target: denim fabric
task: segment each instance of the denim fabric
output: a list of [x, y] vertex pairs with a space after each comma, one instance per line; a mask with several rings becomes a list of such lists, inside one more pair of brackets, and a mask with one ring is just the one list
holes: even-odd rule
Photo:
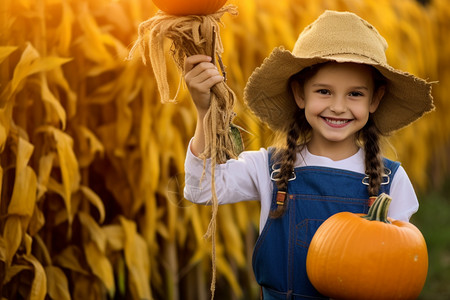
[[[336, 213], [346, 211], [357, 213], [368, 213], [368, 197], [367, 186], [362, 183], [365, 175], [345, 170], [322, 167], [307, 166], [294, 169], [296, 178], [288, 183], [288, 208], [282, 217], [275, 219], [269, 218], [255, 245], [253, 256], [253, 269], [257, 282], [261, 285], [263, 300], [280, 299], [328, 299], [318, 293], [309, 281], [306, 271], [306, 256], [310, 242], [317, 229], [327, 218]], [[390, 183], [400, 163], [384, 159], [385, 168], [390, 170], [390, 181], [383, 185], [381, 192], [389, 193]], [[277, 190], [274, 182], [274, 190], [272, 200], [272, 209], [276, 209], [276, 198]]]

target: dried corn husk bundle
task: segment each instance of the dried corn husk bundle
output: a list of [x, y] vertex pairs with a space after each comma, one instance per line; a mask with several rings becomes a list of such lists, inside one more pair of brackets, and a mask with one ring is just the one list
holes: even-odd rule
[[[172, 41], [171, 50], [174, 61], [180, 70], [184, 73], [184, 61], [187, 56], [202, 54], [211, 56], [215, 62], [217, 56], [223, 72], [225, 72], [221, 59], [223, 48], [220, 37], [219, 26], [221, 17], [226, 13], [237, 15], [236, 7], [230, 5], [220, 8], [216, 13], [205, 15], [174, 16], [162, 11], [158, 12], [155, 16], [139, 25], [139, 38], [131, 50], [131, 57], [136, 48], [140, 47], [142, 60], [146, 63], [146, 51], [148, 47], [150, 60], [161, 97], [163, 102], [170, 102], [170, 90], [167, 77], [167, 69], [164, 42], [166, 38]], [[216, 275], [216, 267], [215, 263], [216, 249], [215, 242], [218, 201], [215, 190], [215, 165], [224, 163], [231, 158], [237, 158], [236, 146], [232, 137], [232, 120], [235, 114], [233, 110], [235, 102], [235, 95], [225, 82], [221, 82], [212, 87], [210, 107], [204, 118], [205, 138], [205, 149], [201, 156], [206, 167], [206, 160], [210, 158], [211, 170], [211, 187], [212, 217], [205, 236], [207, 238], [212, 237], [212, 260], [213, 268], [211, 290], [214, 299]], [[243, 142], [238, 142], [241, 146]]]

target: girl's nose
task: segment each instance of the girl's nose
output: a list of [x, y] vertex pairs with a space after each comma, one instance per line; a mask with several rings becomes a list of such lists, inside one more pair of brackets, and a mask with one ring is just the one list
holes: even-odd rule
[[330, 106], [330, 110], [335, 113], [337, 114], [341, 114], [345, 112], [346, 112], [347, 108], [346, 104], [345, 99], [344, 97], [340, 97], [336, 96], [333, 100]]

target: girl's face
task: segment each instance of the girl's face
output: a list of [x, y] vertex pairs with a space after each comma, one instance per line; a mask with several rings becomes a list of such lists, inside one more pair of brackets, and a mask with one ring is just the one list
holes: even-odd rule
[[356, 142], [356, 133], [364, 127], [368, 120], [369, 114], [375, 112], [384, 93], [384, 87], [379, 88], [377, 92], [374, 91], [374, 82], [371, 67], [362, 64], [350, 63], [326, 63], [313, 76], [305, 81], [302, 87], [299, 82], [292, 82], [293, 93], [297, 104], [300, 108], [305, 110], [306, 119], [312, 128], [312, 135], [307, 147], [312, 154], [327, 156], [336, 160], [350, 156], [358, 150]]

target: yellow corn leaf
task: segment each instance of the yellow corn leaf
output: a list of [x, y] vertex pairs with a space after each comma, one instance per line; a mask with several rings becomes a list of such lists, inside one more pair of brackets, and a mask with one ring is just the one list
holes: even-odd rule
[[13, 52], [19, 47], [13, 46], [0, 46], [0, 64]]
[[89, 166], [95, 158], [96, 153], [100, 154], [103, 157], [105, 151], [103, 143], [102, 143], [90, 129], [84, 126], [79, 126], [77, 129], [80, 136], [79, 148], [79, 152], [83, 154], [79, 157], [79, 161], [80, 167]]
[[5, 103], [9, 100], [12, 95], [18, 91], [20, 85], [26, 77], [37, 73], [51, 70], [64, 64], [71, 60], [70, 58], [52, 57], [47, 57], [41, 58], [39, 54], [35, 48], [28, 42], [27, 45], [19, 61], [14, 70], [13, 77], [6, 87], [1, 95], [0, 100], [0, 107], [3, 107]]
[[[3, 173], [4, 175], [3, 169], [0, 164], [0, 182], [3, 182]], [[2, 195], [2, 186], [4, 185], [0, 184], [0, 195]], [[2, 201], [1, 201], [2, 199], [0, 198], [0, 205]], [[0, 127], [1, 129], [1, 124]], [[0, 152], [1, 154], [1, 150]]]
[[235, 275], [230, 267], [230, 266], [225, 257], [218, 255], [216, 260], [217, 270], [221, 274], [226, 278], [232, 289], [237, 298], [241, 298], [243, 293], [241, 288], [237, 280]]
[[40, 248], [40, 256], [42, 260], [42, 264], [45, 265], [51, 265], [53, 262], [53, 260], [51, 256], [50, 255], [49, 250], [40, 235], [35, 235], [33, 238], [33, 242], [35, 246]]
[[151, 292], [149, 286], [150, 262], [148, 258], [148, 249], [146, 244], [142, 237], [137, 234], [136, 229], [136, 224], [133, 222], [128, 220], [123, 217], [120, 217], [120, 221], [125, 233], [125, 246], [124, 250], [126, 263], [129, 273], [129, 278], [132, 289], [136, 294], [135, 297], [138, 299], [151, 299]]
[[[77, 109], [76, 104], [77, 106], [77, 100], [78, 96], [72, 89], [63, 71], [63, 67], [57, 67], [47, 74], [48, 81], [62, 89], [65, 93], [67, 98], [64, 107], [66, 111], [67, 117], [68, 119], [72, 118], [76, 115]], [[62, 97], [57, 97], [60, 98]]]
[[[44, 132], [50, 134], [53, 138], [56, 145], [57, 155], [61, 172], [63, 190], [61, 195], [63, 198], [66, 206], [69, 224], [72, 224], [72, 212], [71, 203], [72, 193], [79, 189], [80, 178], [79, 167], [73, 148], [73, 139], [66, 133], [52, 126], [43, 126], [36, 130], [36, 132]], [[57, 185], [52, 184], [52, 180], [49, 180], [48, 187], [57, 189]]]
[[22, 258], [28, 262], [33, 266], [34, 270], [34, 278], [32, 282], [30, 293], [28, 297], [29, 300], [44, 300], [47, 293], [47, 278], [44, 269], [41, 264], [33, 255], [29, 254], [30, 255], [23, 255]]
[[72, 25], [74, 22], [74, 13], [71, 8], [67, 1], [61, 1], [60, 3], [62, 6], [62, 12], [61, 21], [56, 31], [55, 35], [58, 39], [59, 42], [57, 48], [59, 53], [61, 53], [64, 55], [68, 54], [70, 46], [72, 42]]
[[112, 266], [110, 262], [106, 256], [100, 250], [97, 246], [97, 244], [92, 241], [84, 244], [85, 253], [87, 261], [93, 273], [102, 281], [106, 288], [111, 298], [113, 298], [115, 291], [114, 275]]
[[0, 152], [3, 152], [6, 141], [10, 131], [10, 128], [13, 122], [12, 123], [12, 119], [13, 105], [11, 104], [1, 108], [0, 109]]
[[41, 96], [47, 111], [47, 116], [48, 122], [52, 123], [54, 122], [50, 122], [55, 119], [60, 121], [62, 129], [64, 130], [66, 126], [66, 113], [60, 102], [53, 94], [50, 90], [48, 86], [47, 78], [45, 76], [41, 76], [41, 83], [40, 81], [41, 89]]
[[92, 205], [96, 207], [99, 213], [99, 223], [103, 223], [105, 218], [105, 210], [103, 202], [101, 198], [93, 191], [88, 187], [81, 184], [80, 189], [80, 190], [86, 198]]
[[37, 197], [37, 201], [46, 193], [52, 168], [55, 155], [54, 151], [49, 153], [45, 155], [42, 155], [39, 159], [39, 169], [37, 181], [37, 191], [38, 189]]
[[243, 253], [244, 249], [241, 235], [240, 235], [238, 226], [233, 213], [233, 207], [229, 205], [225, 205], [221, 207], [222, 211], [218, 218], [218, 225], [220, 233], [223, 239], [223, 243], [228, 254], [235, 260], [237, 264], [241, 267], [245, 266], [245, 258]]
[[55, 259], [55, 264], [59, 265], [60, 266], [84, 275], [88, 275], [90, 274], [88, 270], [83, 266], [82, 265], [83, 258], [82, 257], [83, 255], [81, 251], [77, 246], [71, 245], [64, 249]]
[[29, 265], [15, 264], [7, 268], [7, 269], [3, 283], [3, 284], [7, 284], [14, 276], [18, 275], [21, 271], [26, 270], [32, 270], [32, 267]]
[[203, 237], [206, 230], [206, 226], [202, 225], [201, 218], [199, 211], [202, 208], [198, 206], [192, 206], [188, 208], [191, 214], [190, 222], [191, 222], [193, 228], [195, 240], [196, 240], [197, 244], [201, 244], [204, 240]]
[[31, 216], [30, 223], [28, 226], [28, 233], [32, 236], [33, 236], [39, 232], [39, 230], [41, 230], [45, 223], [45, 218], [44, 214], [38, 206], [39, 205], [35, 205], [34, 208], [33, 215]]
[[50, 265], [50, 266], [45, 267], [45, 270], [47, 278], [47, 286], [48, 294], [51, 299], [58, 300], [69, 300], [71, 299], [68, 282], [67, 278], [64, 272], [58, 267]]
[[95, 89], [92, 93], [89, 98], [89, 103], [92, 104], [101, 105], [105, 105], [114, 100], [115, 96], [115, 94], [117, 91], [117, 81], [111, 81], [104, 84], [103, 84]]
[[125, 240], [125, 236], [124, 231], [121, 225], [107, 225], [102, 227], [102, 229], [104, 232], [106, 237], [107, 243], [107, 244], [112, 251], [120, 251], [124, 249]]
[[36, 198], [37, 178], [32, 168], [27, 165], [33, 151], [34, 146], [19, 136], [18, 140], [16, 166], [16, 172], [13, 192], [10, 203], [8, 207], [8, 214], [15, 214], [23, 216], [31, 217], [34, 209]]
[[[73, 141], [71, 137], [67, 134], [53, 127], [53, 135], [55, 139], [59, 162], [63, 179], [63, 184], [65, 189], [66, 201], [66, 205], [70, 208], [70, 199], [71, 193], [75, 191], [79, 188], [80, 176], [79, 172], [78, 163], [75, 155], [73, 149]], [[68, 209], [68, 210], [70, 214], [70, 209]]]
[[25, 248], [25, 252], [28, 256], [29, 255], [31, 254], [33, 238], [27, 233], [25, 233], [23, 237], [23, 244]]
[[194, 253], [191, 257], [186, 267], [188, 269], [199, 263], [201, 263], [205, 258], [209, 256], [210, 252], [209, 254], [210, 250], [206, 247], [202, 247], [201, 245], [198, 245]]
[[9, 124], [7, 125], [4, 123], [3, 123], [1, 119], [3, 119], [3, 111], [0, 107], [1, 112], [0, 110], [0, 152], [3, 152], [4, 146], [5, 145], [8, 134], [9, 128]]
[[106, 245], [106, 237], [104, 232], [100, 227], [96, 221], [88, 214], [84, 212], [80, 211], [78, 214], [79, 219], [84, 228], [89, 234], [90, 240], [98, 247], [99, 251], [103, 254], [105, 253]]
[[111, 64], [114, 60], [104, 44], [103, 45], [103, 41], [105, 34], [101, 32], [101, 30], [96, 21], [89, 10], [87, 3], [81, 3], [81, 12], [77, 16], [78, 21], [84, 34], [78, 41], [80, 45], [83, 50], [83, 54], [89, 59], [96, 62], [100, 63], [103, 65], [110, 65], [112, 69]]
[[11, 215], [7, 217], [4, 227], [3, 236], [6, 246], [6, 261], [8, 265], [10, 265], [14, 256], [22, 241], [23, 234], [23, 230], [21, 224], [21, 220], [19, 216], [15, 215]]
[[72, 295], [74, 300], [82, 300], [86, 299], [91, 300], [102, 300], [107, 298], [104, 291], [101, 281], [92, 275], [88, 276], [76, 274], [75, 273], [73, 281], [73, 290]]
[[7, 261], [7, 245], [5, 240], [1, 234], [0, 237], [0, 261], [5, 262]]
[[[61, 196], [62, 199], [64, 199], [65, 195], [65, 190], [63, 184], [60, 183], [56, 181], [57, 180], [52, 177], [49, 177], [47, 187], [48, 190], [57, 194]], [[67, 216], [67, 209], [65, 212]], [[66, 218], [67, 220], [67, 217]]]

